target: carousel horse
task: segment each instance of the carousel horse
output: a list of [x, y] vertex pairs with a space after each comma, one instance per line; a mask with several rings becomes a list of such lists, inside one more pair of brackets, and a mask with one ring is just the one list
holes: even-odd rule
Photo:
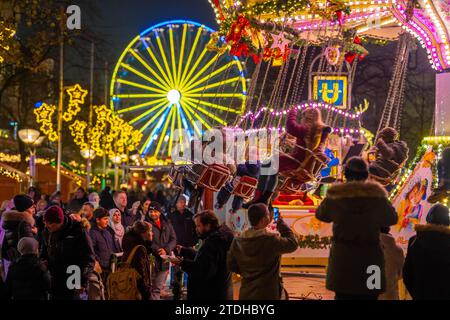
[[408, 158], [409, 149], [407, 145], [404, 141], [400, 141], [398, 132], [393, 128], [388, 127], [381, 130], [379, 133], [377, 141], [375, 145], [369, 152], [368, 161], [369, 159], [369, 168], [370, 178], [378, 182], [389, 190], [391, 185], [393, 184], [400, 174]]

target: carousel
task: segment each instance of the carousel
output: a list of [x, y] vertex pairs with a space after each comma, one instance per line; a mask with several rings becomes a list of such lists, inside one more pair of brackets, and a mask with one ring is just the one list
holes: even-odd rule
[[[130, 44], [118, 65], [112, 87], [112, 107], [118, 112], [130, 116], [130, 123], [142, 126], [139, 130], [148, 135], [140, 149], [142, 156], [149, 154], [155, 159], [171, 160], [172, 166], [169, 175], [174, 187], [190, 197], [189, 206], [195, 210], [215, 208], [230, 227], [238, 234], [248, 226], [245, 208], [254, 201], [269, 201], [298, 235], [299, 251], [284, 258], [284, 264], [326, 265], [331, 241], [331, 226], [315, 219], [314, 214], [329, 185], [343, 180], [343, 166], [351, 156], [363, 156], [370, 164], [370, 177], [385, 186], [399, 215], [399, 222], [393, 233], [398, 243], [404, 247], [413, 233], [414, 224], [425, 221], [431, 202], [448, 203], [448, 193], [438, 170], [450, 140], [449, 114], [446, 110], [450, 104], [450, 74], [445, 72], [450, 68], [450, 5], [448, 1], [412, 0], [345, 1], [341, 0], [313, 1], [307, 0], [210, 0], [220, 26], [218, 31], [187, 21], [177, 21], [157, 26], [143, 33]], [[399, 135], [403, 109], [408, 60], [411, 52], [421, 46], [428, 54], [430, 65], [436, 72], [435, 137], [425, 137], [416, 157], [408, 156], [408, 148]], [[375, 41], [395, 41], [397, 47], [387, 98], [375, 133], [363, 128], [361, 116], [370, 109], [370, 102], [354, 105], [352, 91], [358, 65], [369, 53], [364, 44], [369, 39]], [[217, 128], [226, 142], [226, 148], [244, 156], [239, 164], [232, 161], [209, 162], [192, 158], [173, 160], [174, 134], [177, 128], [186, 130], [185, 148], [194, 151], [208, 149], [203, 140], [194, 139], [203, 135], [202, 123], [206, 129]], [[146, 77], [132, 63], [148, 70], [152, 76]], [[153, 87], [138, 85], [136, 79], [153, 83]], [[273, 166], [275, 159], [279, 159], [277, 171], [263, 170]], [[151, 39], [157, 33], [168, 41]], [[135, 92], [137, 89], [154, 90], [150, 93]], [[191, 51], [185, 51], [185, 43], [190, 41]], [[151, 59], [143, 60], [144, 52], [150, 53]], [[181, 40], [173, 40], [177, 31]], [[179, 65], [174, 57], [180, 54]], [[164, 43], [169, 47], [165, 56]], [[151, 81], [157, 75], [161, 81]], [[153, 52], [161, 55], [162, 59], [154, 56]], [[192, 61], [193, 54], [200, 56]]]

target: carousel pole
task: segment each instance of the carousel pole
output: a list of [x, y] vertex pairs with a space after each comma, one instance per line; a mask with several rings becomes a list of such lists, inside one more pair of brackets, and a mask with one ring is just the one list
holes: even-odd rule
[[61, 173], [62, 151], [62, 119], [63, 109], [64, 87], [64, 21], [63, 17], [64, 15], [64, 11], [65, 10], [61, 9], [61, 22], [60, 29], [61, 27], [60, 50], [60, 77], [59, 90], [60, 88], [57, 116], [58, 117], [57, 124], [58, 141], [57, 150], [57, 163], [56, 167], [57, 171], [56, 191], [61, 192]]

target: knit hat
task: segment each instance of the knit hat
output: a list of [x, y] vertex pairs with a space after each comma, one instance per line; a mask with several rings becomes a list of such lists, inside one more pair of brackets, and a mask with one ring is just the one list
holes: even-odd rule
[[33, 254], [37, 255], [39, 250], [39, 243], [34, 238], [30, 237], [24, 237], [19, 240], [17, 248], [20, 254], [22, 255]]
[[367, 164], [362, 158], [358, 157], [353, 157], [349, 159], [345, 165], [345, 177], [349, 180], [365, 180], [367, 179], [369, 174], [368, 170], [368, 166]]
[[107, 210], [101, 207], [95, 209], [93, 214], [95, 219], [100, 219], [105, 217], [109, 217], [109, 214]]
[[149, 212], [154, 210], [155, 211], [160, 211], [158, 212], [163, 213], [163, 210], [161, 205], [157, 202], [152, 202], [148, 210]]
[[392, 142], [398, 139], [398, 131], [393, 128], [389, 127], [386, 127], [380, 131], [378, 137], [383, 139], [386, 142]]
[[50, 223], [63, 223], [64, 219], [64, 214], [62, 209], [61, 208], [61, 207], [55, 205], [50, 207], [45, 211], [44, 217], [44, 221]]
[[430, 210], [427, 216], [426, 220], [428, 224], [433, 224], [438, 225], [449, 226], [450, 222], [449, 209], [445, 206], [441, 204], [435, 204]]
[[20, 212], [22, 212], [28, 209], [34, 205], [34, 201], [28, 195], [22, 194], [20, 195], [16, 195], [13, 200], [15, 208]]

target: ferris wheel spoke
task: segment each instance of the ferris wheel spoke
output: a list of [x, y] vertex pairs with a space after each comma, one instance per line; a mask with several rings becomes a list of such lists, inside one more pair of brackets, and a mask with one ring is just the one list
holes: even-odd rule
[[179, 79], [178, 78], [176, 65], [175, 56], [174, 42], [173, 35], [173, 31], [171, 27], [169, 30], [170, 47], [171, 55], [172, 73], [174, 81], [175, 88], [178, 88]]
[[187, 91], [195, 87], [219, 74], [224, 71], [225, 71], [229, 68], [238, 63], [236, 60], [234, 60], [214, 71], [210, 74], [209, 75], [202, 78], [193, 84], [191, 80], [188, 84], [187, 83], [184, 89], [185, 90]]
[[202, 52], [198, 58], [197, 58], [195, 63], [188, 74], [186, 76], [184, 80], [179, 87], [184, 88], [186, 84], [192, 75], [193, 73], [197, 68], [200, 63], [201, 62], [208, 51], [205, 47]]
[[157, 67], [161, 74], [165, 80], [169, 85], [170, 88], [171, 81], [169, 79], [167, 74], [166, 74], [158, 60], [150, 47], [145, 40], [141, 40], [144, 44], [149, 55], [154, 63]]
[[[154, 128], [144, 144], [143, 145], [140, 151], [141, 154], [143, 154], [147, 152], [147, 151], [151, 146], [155, 140], [154, 138], [158, 131], [161, 127], [162, 123], [163, 122], [165, 117], [163, 115], [159, 120], [157, 124]], [[165, 110], [166, 111], [165, 115], [167, 115], [168, 111], [170, 111], [169, 107], [164, 109], [162, 109], [161, 112]]]
[[154, 84], [160, 88], [164, 90], [170, 90], [170, 87], [164, 85], [164, 82], [159, 83], [142, 73], [132, 67], [127, 64], [122, 63], [121, 66], [127, 70], [137, 75], [143, 79], [146, 80], [151, 83]]
[[153, 76], [167, 87], [170, 87], [170, 83], [167, 82], [163, 80], [155, 70], [149, 66], [147, 62], [143, 60], [143, 58], [133, 50], [131, 48], [130, 52], [147, 70], [151, 72]]
[[171, 105], [169, 104], [165, 104], [163, 108], [156, 113], [151, 119], [146, 122], [144, 126], [139, 129], [140, 132], [142, 132], [146, 130], [150, 124], [154, 122], [161, 114], [162, 113]]
[[120, 83], [134, 87], [146, 90], [163, 94], [166, 94], [167, 91], [144, 85], [134, 82], [121, 79], [120, 79], [116, 81], [119, 83]]
[[170, 122], [173, 115], [175, 108], [173, 104], [170, 108], [170, 110], [169, 114], [167, 118], [164, 122], [165, 122], [163, 129], [160, 135], [158, 143], [154, 153], [154, 157], [156, 157], [158, 154], [161, 148], [162, 142], [164, 141], [168, 126]]
[[182, 98], [192, 103], [200, 104], [205, 106], [229, 112], [232, 112], [238, 114], [242, 113], [238, 110], [220, 105], [206, 101], [196, 99], [192, 98], [189, 98], [185, 97], [187, 98]]
[[[168, 150], [168, 154], [170, 157], [172, 153], [173, 143], [173, 139], [175, 127], [175, 121], [178, 116], [179, 118], [179, 113], [177, 108], [174, 108], [173, 115], [171, 119], [170, 135], [169, 142]], [[181, 139], [180, 137], [180, 141], [181, 143]]]
[[125, 108], [126, 109], [121, 109], [117, 111], [118, 114], [122, 114], [125, 113], [139, 109], [156, 104], [163, 102], [166, 102], [166, 98], [162, 98], [160, 99], [154, 100], [140, 104]]
[[167, 102], [164, 98], [163, 100], [165, 100], [161, 102], [157, 105], [148, 110], [136, 117], [129, 121], [130, 124], [134, 124], [135, 123], [141, 119], [149, 115], [160, 108], [164, 106]]
[[[216, 62], [221, 55], [220, 53], [217, 53], [206, 65], [202, 67], [202, 68], [198, 73], [197, 71], [196, 75], [189, 81], [192, 82], [199, 78], [204, 72], [210, 68], [212, 64]], [[208, 76], [209, 80], [210, 79], [212, 78], [210, 73]], [[192, 73], [192, 70], [191, 71]], [[187, 77], [186, 78], [187, 80]]]
[[[189, 106], [191, 105], [184, 103], [186, 104], [181, 104], [183, 108], [189, 112], [192, 115], [199, 121], [201, 122], [204, 127], [206, 127], [206, 129], [211, 129], [211, 127], [207, 121], [202, 117], [194, 110]], [[192, 119], [191, 121], [195, 123]], [[195, 106], [194, 107], [195, 109]]]
[[200, 27], [197, 32], [194, 42], [189, 54], [188, 59], [184, 68], [183, 73], [181, 79], [181, 83], [184, 83], [188, 68], [189, 68], [194, 52], [195, 53], [201, 34], [202, 30], [203, 32], [203, 27]]
[[[231, 83], [235, 83], [235, 82], [239, 81], [240, 77], [234, 77], [236, 78], [232, 78], [218, 82], [206, 85], [207, 86], [200, 87], [193, 90], [189, 90], [188, 93], [195, 93], [204, 91]], [[219, 92], [217, 96], [219, 97], [220, 93]]]
[[180, 53], [180, 57], [179, 61], [177, 74], [178, 76], [178, 84], [182, 83], [181, 82], [181, 75], [183, 63], [185, 47], [186, 45], [187, 26], [187, 24], [184, 24], [183, 27], [183, 31], [181, 44]]
[[[180, 103], [177, 103], [177, 109], [181, 119], [181, 123], [182, 123], [184, 128], [188, 135], [189, 139], [190, 141], [192, 137], [190, 130], [189, 129], [188, 121], [185, 114], [186, 112], [182, 107]], [[179, 129], [181, 129], [180, 127]]]
[[113, 96], [115, 98], [126, 99], [145, 98], [161, 98], [166, 96], [166, 94], [118, 94]]
[[217, 98], [215, 97], [229, 98], [238, 97], [243, 98], [244, 95], [241, 93], [224, 93], [220, 94], [214, 93], [195, 93], [193, 94], [187, 93], [183, 96], [190, 98]]
[[[194, 108], [197, 110], [201, 111], [201, 112], [217, 122], [225, 126], [227, 125], [227, 122], [213, 114], [209, 112], [203, 108], [198, 105], [195, 105], [187, 101], [185, 101], [185, 103], [188, 107], [189, 106], [190, 111], [194, 111], [191, 109]], [[194, 114], [196, 114], [195, 112]]]
[[174, 75], [172, 75], [169, 67], [166, 55], [160, 38], [158, 34], [156, 37], [157, 42], [163, 61], [167, 74], [168, 75], [171, 82], [172, 87], [176, 86], [175, 85]]
[[[202, 135], [202, 130], [199, 129], [197, 125], [197, 122], [194, 120], [192, 115], [189, 109], [186, 105], [180, 104], [181, 108], [187, 116], [191, 124], [199, 137], [203, 136]], [[203, 125], [207, 124], [206, 123], [205, 120], [204, 120], [197, 116], [198, 118], [200, 123]]]

